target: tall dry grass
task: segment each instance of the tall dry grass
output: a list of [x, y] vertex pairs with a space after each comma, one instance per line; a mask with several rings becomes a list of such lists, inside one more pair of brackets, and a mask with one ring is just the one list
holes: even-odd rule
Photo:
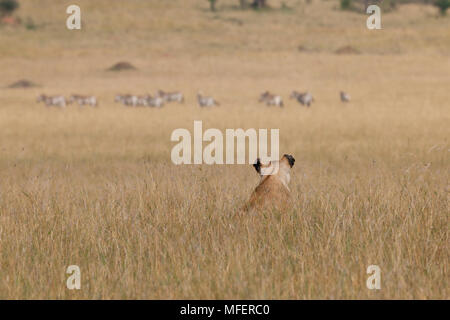
[[[296, 1], [285, 1], [295, 9], [260, 13], [242, 12], [229, 7], [235, 3], [223, 1], [217, 14], [207, 12], [207, 1], [128, 1], [125, 12], [119, 1], [79, 1], [83, 11], [84, 29], [78, 33], [64, 30], [65, 8], [48, 1], [22, 1], [21, 17], [31, 16], [39, 26], [37, 30], [0, 28], [0, 62], [2, 87], [23, 77], [42, 84], [41, 88], [25, 90], [0, 89], [0, 298], [103, 298], [149, 299], [194, 298], [311, 299], [448, 298], [449, 102], [450, 64], [449, 19], [436, 19], [433, 7], [405, 6], [383, 18], [383, 31], [368, 32], [362, 15], [334, 10], [335, 2], [319, 2], [298, 7]], [[246, 201], [259, 179], [251, 166], [174, 166], [170, 160], [170, 133], [177, 128], [192, 128], [194, 120], [202, 120], [204, 128], [280, 128], [280, 153], [292, 153], [296, 159], [290, 186], [296, 205], [287, 213], [269, 212], [256, 216], [235, 217], [234, 212]], [[118, 92], [142, 93], [153, 92], [159, 88], [186, 92], [185, 105], [169, 105], [162, 109], [127, 109], [112, 102]], [[91, 93], [99, 96], [99, 109], [48, 109], [34, 102], [40, 92], [51, 94]], [[269, 109], [257, 103], [258, 94], [267, 88], [284, 96], [287, 105], [283, 110]], [[293, 89], [311, 90], [317, 101], [308, 111], [286, 98]], [[366, 288], [367, 265], [378, 264], [382, 272], [382, 290], [371, 291]], [[81, 291], [66, 290], [66, 267], [74, 264], [81, 267]], [[198, 89], [217, 98], [223, 105], [211, 111], [196, 107], [195, 94]], [[140, 70], [116, 74], [103, 71], [118, 60], [132, 61]], [[363, 52], [359, 55], [337, 56], [333, 50], [348, 44]], [[345, 106], [339, 102], [339, 90], [349, 91], [354, 100]], [[297, 52], [299, 44], [310, 48], [312, 52]]]

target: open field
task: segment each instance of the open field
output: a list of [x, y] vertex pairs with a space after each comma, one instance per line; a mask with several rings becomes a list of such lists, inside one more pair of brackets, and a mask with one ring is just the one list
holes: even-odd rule
[[[405, 5], [383, 17], [383, 30], [367, 31], [365, 15], [337, 10], [338, 1], [285, 1], [289, 9], [279, 9], [280, 1], [272, 1], [274, 9], [266, 12], [240, 11], [233, 7], [238, 1], [220, 0], [217, 13], [208, 12], [208, 1], [141, 1], [81, 0], [83, 30], [69, 32], [65, 27], [67, 2], [22, 0], [17, 16], [33, 19], [37, 29], [0, 27], [0, 257], [0, 299], [30, 298], [47, 299], [310, 299], [449, 298], [448, 239], [450, 144], [450, 17], [438, 18], [433, 6]], [[280, 128], [280, 152], [295, 156], [290, 186], [296, 205], [287, 213], [270, 212], [256, 216], [234, 216], [259, 181], [251, 165], [174, 166], [170, 159], [172, 130], [179, 128], [193, 129], [193, 120], [203, 120], [203, 128]], [[166, 105], [163, 109], [127, 108], [113, 102], [115, 93], [152, 94], [158, 89], [183, 91], [187, 103]], [[40, 93], [69, 95], [73, 93], [98, 95], [99, 109], [47, 108], [35, 102]], [[285, 97], [284, 109], [268, 108], [256, 101], [260, 93], [267, 89]], [[317, 100], [309, 110], [287, 98], [293, 89], [311, 91]], [[381, 266], [382, 290], [366, 289], [366, 268], [372, 264]], [[70, 264], [81, 267], [81, 290], [66, 289], [66, 269]], [[209, 110], [198, 108], [195, 98], [197, 89], [220, 100], [221, 107]], [[7, 85], [24, 77], [42, 85], [31, 89], [5, 89]], [[138, 70], [115, 73], [104, 70], [119, 61], [130, 61]], [[349, 45], [359, 50], [361, 54], [337, 55], [334, 50]], [[351, 93], [352, 101], [344, 106], [339, 99], [340, 89]]]

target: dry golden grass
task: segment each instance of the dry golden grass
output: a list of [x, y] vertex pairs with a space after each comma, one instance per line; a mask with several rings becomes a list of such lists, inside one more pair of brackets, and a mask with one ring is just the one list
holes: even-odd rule
[[[207, 12], [208, 1], [134, 1], [80, 0], [85, 28], [79, 32], [65, 30], [65, 5], [48, 0], [24, 1], [17, 15], [34, 18], [38, 30], [0, 28], [1, 87], [25, 77], [43, 86], [36, 89], [0, 89], [0, 298], [78, 299], [83, 298], [169, 299], [174, 298], [330, 299], [429, 298], [448, 299], [448, 240], [449, 146], [450, 18], [438, 18], [434, 8], [409, 5], [383, 16], [383, 31], [368, 31], [365, 27], [365, 16], [336, 10], [337, 2], [315, 2], [284, 1], [294, 9], [258, 13], [235, 10], [232, 6], [238, 1], [220, 1], [218, 13]], [[233, 214], [246, 201], [259, 179], [251, 166], [174, 166], [170, 160], [170, 133], [177, 128], [192, 128], [194, 120], [203, 120], [203, 128], [280, 128], [280, 152], [293, 154], [296, 160], [290, 185], [296, 206], [285, 214], [274, 212], [249, 217], [237, 217]], [[168, 105], [162, 109], [126, 109], [112, 102], [116, 92], [140, 93], [153, 92], [159, 88], [186, 92], [187, 102], [183, 105]], [[97, 94], [101, 108], [56, 110], [34, 103], [39, 93], [56, 94]], [[287, 101], [284, 110], [269, 109], [257, 103], [258, 94], [266, 89], [282, 94]], [[311, 90], [317, 101], [309, 111], [286, 99], [292, 89]], [[80, 265], [82, 276], [81, 291], [67, 291], [65, 269], [71, 264]], [[382, 290], [371, 291], [366, 288], [366, 267], [372, 264], [381, 266]], [[223, 106], [213, 110], [200, 110], [194, 100], [198, 89], [217, 98]], [[113, 74], [104, 70], [122, 59], [133, 63], [139, 70]], [[349, 44], [362, 52], [358, 55], [334, 55], [335, 49]], [[339, 90], [349, 91], [353, 99], [347, 106], [339, 102]], [[311, 53], [297, 51], [299, 44], [315, 50]], [[276, 9], [280, 2], [272, 1]]]

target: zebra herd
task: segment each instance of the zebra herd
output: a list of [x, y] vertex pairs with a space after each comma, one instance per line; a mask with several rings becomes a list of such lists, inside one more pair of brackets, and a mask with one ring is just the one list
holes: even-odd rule
[[91, 96], [71, 95], [68, 100], [63, 96], [58, 95], [56, 96], [48, 96], [42, 93], [37, 99], [37, 103], [43, 102], [46, 106], [50, 107], [53, 106], [57, 107], [64, 108], [69, 104], [76, 103], [80, 106], [88, 105], [94, 107], [98, 106], [97, 100], [95, 96]]
[[[184, 95], [180, 92], [166, 92], [159, 90], [154, 98], [150, 95], [137, 96], [128, 94], [124, 95], [117, 95], [115, 98], [115, 102], [119, 102], [126, 106], [136, 107], [140, 106], [145, 107], [155, 107], [159, 108], [164, 106], [165, 103], [173, 102], [184, 103]], [[200, 107], [211, 107], [220, 105], [218, 101], [211, 97], [205, 96], [204, 97], [201, 93], [197, 93], [197, 102]]]
[[184, 95], [180, 92], [165, 92], [160, 89], [154, 97], [148, 94], [140, 96], [128, 94], [122, 95], [116, 95], [115, 100], [116, 103], [121, 103], [126, 106], [131, 107], [136, 107], [140, 106], [147, 107], [154, 107], [159, 108], [163, 107], [165, 103], [173, 102], [184, 103]]
[[[114, 101], [122, 104], [128, 107], [152, 107], [161, 108], [167, 103], [173, 102], [184, 103], [184, 95], [180, 92], [166, 92], [159, 89], [157, 93], [154, 97], [150, 95], [138, 95], [124, 94], [116, 95]], [[64, 108], [69, 104], [77, 103], [80, 107], [87, 105], [93, 107], [98, 107], [97, 97], [93, 96], [71, 95], [68, 100], [63, 96], [49, 96], [42, 94], [37, 98], [37, 102], [43, 102], [47, 106], [54, 106]], [[260, 96], [258, 102], [264, 103], [268, 106], [273, 106], [284, 107], [283, 98], [279, 95], [273, 94], [266, 90]], [[296, 99], [302, 106], [310, 107], [315, 100], [310, 92], [299, 92], [295, 90], [290, 94], [290, 99]], [[212, 97], [205, 96], [198, 92], [197, 95], [197, 102], [200, 107], [209, 107], [220, 106], [220, 103]], [[340, 91], [340, 100], [345, 103], [351, 100], [350, 95], [342, 91]]]
[[[283, 101], [280, 95], [272, 94], [268, 91], [265, 91], [260, 95], [259, 102], [263, 102], [268, 106], [274, 106], [283, 107], [284, 105]], [[300, 92], [293, 90], [289, 98], [297, 100], [300, 104], [309, 108], [315, 100], [310, 92]], [[351, 99], [349, 94], [345, 93], [346, 92], [340, 91], [340, 97], [341, 101], [345, 103], [350, 102]]]

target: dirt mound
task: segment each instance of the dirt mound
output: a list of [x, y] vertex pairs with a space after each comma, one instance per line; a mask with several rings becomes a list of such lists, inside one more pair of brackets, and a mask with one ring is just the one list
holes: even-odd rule
[[118, 71], [131, 70], [135, 70], [138, 69], [131, 64], [131, 63], [124, 61], [120, 62], [119, 62], [107, 69], [107, 71]]
[[8, 88], [30, 88], [37, 87], [39, 86], [31, 81], [24, 79], [23, 79], [16, 82], [15, 82], [8, 86]]
[[340, 48], [335, 51], [336, 54], [360, 54], [360, 51], [356, 49], [351, 46], [345, 46]]

